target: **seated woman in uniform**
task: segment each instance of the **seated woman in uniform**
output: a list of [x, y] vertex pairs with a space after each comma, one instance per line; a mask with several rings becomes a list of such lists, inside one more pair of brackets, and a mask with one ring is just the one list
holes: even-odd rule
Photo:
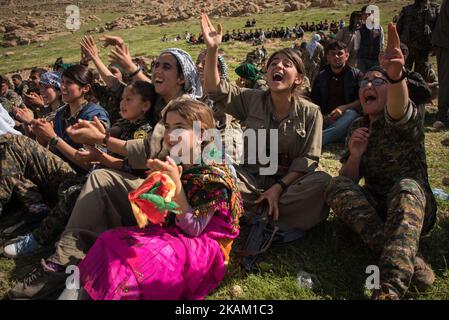
[[[375, 67], [367, 72], [360, 83], [359, 96], [365, 116], [354, 121], [348, 133], [347, 150], [342, 160], [343, 165], [340, 171], [340, 176], [333, 179], [326, 191], [326, 200], [336, 215], [355, 231], [369, 248], [381, 256], [378, 264], [380, 271], [380, 288], [374, 290], [372, 299], [398, 299], [404, 296], [410, 286], [422, 291], [430, 287], [435, 279], [434, 273], [418, 252], [420, 237], [430, 231], [436, 220], [436, 203], [429, 185], [424, 140], [424, 129], [418, 108], [409, 99], [403, 55], [400, 48], [400, 41], [395, 26], [390, 24], [388, 28], [388, 43], [384, 56], [380, 59], [382, 67]], [[365, 181], [364, 186], [360, 186], [359, 182], [363, 177]]]
[[[234, 176], [226, 165], [208, 164], [208, 159], [202, 159], [201, 164], [193, 164], [188, 161], [179, 166], [168, 155], [166, 160], [148, 160], [147, 164], [151, 172], [158, 171], [169, 176], [174, 183], [175, 192], [172, 199], [178, 206], [176, 217], [168, 217], [160, 224], [150, 222], [145, 228], [129, 227], [116, 228], [101, 234], [79, 266], [82, 286], [91, 298], [97, 300], [146, 299], [201, 299], [219, 285], [225, 273], [233, 240], [239, 235], [239, 217], [243, 209], [240, 194], [237, 189]], [[193, 159], [195, 154], [201, 154], [208, 143], [201, 138], [204, 131], [215, 127], [212, 110], [204, 104], [190, 99], [180, 99], [169, 105], [165, 111], [163, 121], [166, 129], [164, 133], [164, 143], [170, 151], [174, 150], [179, 144], [183, 145], [182, 154], [173, 154], [174, 158], [182, 155], [182, 159]], [[59, 299], [75, 299], [79, 296], [76, 291], [66, 289]], [[201, 131], [197, 133], [193, 130], [194, 121], [200, 123]], [[183, 131], [178, 137], [174, 135], [178, 129]], [[167, 246], [174, 250], [166, 250]]]
[[[258, 139], [256, 149], [248, 150], [256, 145], [246, 143], [244, 162], [236, 167], [239, 178], [239, 188], [247, 205], [257, 204], [266, 201], [269, 207], [269, 213], [277, 223], [280, 229], [286, 232], [290, 241], [301, 237], [303, 233], [325, 219], [328, 214], [328, 208], [324, 201], [324, 190], [331, 177], [327, 173], [316, 171], [321, 153], [322, 125], [322, 118], [319, 107], [298, 96], [295, 90], [301, 86], [304, 75], [304, 66], [297, 52], [292, 49], [283, 49], [276, 52], [268, 59], [267, 77], [268, 91], [240, 88], [220, 79], [217, 67], [218, 52], [221, 41], [221, 25], [217, 32], [206, 15], [201, 17], [201, 25], [207, 49], [205, 72], [205, 83], [209, 97], [223, 107], [225, 111], [243, 123], [247, 131], [252, 131], [261, 136], [262, 130], [275, 129], [278, 134], [277, 140], [269, 142], [265, 139]], [[268, 155], [271, 151], [274, 155], [274, 174], [264, 172], [263, 160], [259, 156], [255, 164], [249, 163], [250, 154]], [[278, 148], [278, 152], [269, 149], [274, 146]]]

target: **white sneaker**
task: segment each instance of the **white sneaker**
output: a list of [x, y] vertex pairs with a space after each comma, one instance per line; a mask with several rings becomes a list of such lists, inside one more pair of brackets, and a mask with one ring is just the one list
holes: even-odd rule
[[27, 235], [19, 237], [14, 240], [4, 247], [4, 251], [3, 253], [6, 257], [11, 258], [15, 258], [32, 254], [34, 252], [41, 247], [32, 234], [27, 234]]

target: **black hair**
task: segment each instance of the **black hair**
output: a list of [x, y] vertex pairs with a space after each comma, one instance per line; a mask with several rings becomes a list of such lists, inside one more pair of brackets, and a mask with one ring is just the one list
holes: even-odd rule
[[83, 65], [77, 64], [78, 65], [73, 65], [68, 68], [63, 72], [62, 76], [67, 78], [71, 80], [80, 86], [85, 87], [83, 86], [90, 85], [92, 86], [94, 80], [94, 76], [91, 70], [87, 67]]
[[8, 84], [8, 82], [6, 78], [4, 76], [0, 75], [0, 85], [4, 83]]
[[[137, 95], [138, 94], [144, 102], [149, 101], [151, 106], [150, 110], [153, 108], [156, 102], [157, 98], [158, 97], [156, 91], [155, 93], [154, 85], [150, 83], [145, 81], [138, 80], [129, 84], [130, 88], [131, 86]], [[150, 112], [147, 112], [148, 117], [149, 116]]]
[[39, 74], [39, 77], [43, 75], [42, 74], [46, 73], [48, 71], [44, 69], [43, 68], [33, 67], [30, 72], [30, 74], [37, 73]]
[[353, 11], [351, 14], [350, 18], [349, 27], [348, 27], [351, 32], [354, 32], [357, 26], [357, 23], [361, 15], [361, 13], [357, 11]]
[[373, 72], [376, 71], [380, 73], [385, 77], [388, 78], [386, 70], [383, 67], [379, 66], [373, 66], [375, 67], [371, 67], [365, 74], [369, 72]]
[[21, 78], [20, 74], [14, 74], [10, 77], [13, 79], [19, 79], [17, 80], [22, 81], [22, 76]]
[[347, 53], [347, 45], [344, 43], [340, 41], [335, 40], [331, 40], [326, 47], [325, 51], [326, 53], [326, 54], [331, 50], [337, 49], [340, 50], [345, 50]]

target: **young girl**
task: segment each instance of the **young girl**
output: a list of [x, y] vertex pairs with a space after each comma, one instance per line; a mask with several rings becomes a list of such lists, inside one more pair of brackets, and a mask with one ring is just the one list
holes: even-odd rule
[[[159, 171], [168, 175], [173, 181], [176, 187], [174, 201], [178, 204], [180, 212], [172, 222], [161, 225], [151, 224], [144, 229], [133, 227], [122, 227], [105, 232], [98, 239], [79, 266], [82, 285], [92, 299], [96, 300], [113, 299], [202, 299], [219, 285], [225, 273], [232, 242], [239, 234], [238, 220], [242, 210], [240, 195], [236, 188], [234, 179], [226, 166], [210, 165], [193, 165], [186, 163], [179, 168], [171, 158], [167, 156], [166, 161], [156, 160], [148, 160], [148, 166], [151, 171]], [[187, 147], [191, 155], [203, 149], [206, 144], [193, 132], [193, 121], [200, 121], [202, 131], [215, 127], [212, 112], [205, 104], [188, 99], [183, 99], [175, 102], [166, 109], [163, 120], [165, 125], [164, 142], [170, 150], [180, 143]], [[172, 137], [173, 130], [184, 130], [182, 142]]]

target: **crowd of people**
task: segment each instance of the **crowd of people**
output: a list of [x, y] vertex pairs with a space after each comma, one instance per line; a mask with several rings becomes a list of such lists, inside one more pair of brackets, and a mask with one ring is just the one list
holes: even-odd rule
[[[128, 46], [120, 36], [101, 37], [104, 46], [113, 46], [109, 54], [114, 62], [107, 66], [100, 58], [95, 38], [86, 35], [80, 42], [82, 61], [70, 65], [58, 59], [52, 71], [34, 67], [27, 82], [18, 75], [13, 75], [14, 88], [8, 88], [8, 78], [0, 77], [0, 214], [7, 215], [11, 199], [22, 205], [24, 216], [8, 229], [11, 233], [24, 228], [28, 231], [6, 243], [3, 255], [12, 258], [22, 257], [54, 244], [52, 255], [43, 257], [34, 270], [7, 292], [10, 299], [202, 299], [219, 286], [225, 274], [242, 218], [247, 220], [261, 210], [271, 220], [276, 241], [281, 244], [299, 239], [314, 227], [327, 219], [330, 210], [356, 233], [367, 247], [379, 255], [380, 286], [371, 293], [373, 299], [401, 299], [411, 288], [423, 292], [433, 284], [436, 276], [419, 251], [420, 238], [431, 231], [436, 221], [437, 206], [429, 184], [424, 143], [424, 104], [429, 101], [430, 90], [417, 62], [413, 74], [406, 63], [413, 51], [405, 45], [398, 26], [389, 23], [387, 42], [384, 47], [381, 28], [369, 28], [364, 24], [370, 14], [365, 7], [351, 18], [348, 30], [341, 28], [342, 40], [330, 40], [323, 46], [319, 35], [293, 48], [281, 48], [266, 57], [262, 71], [250, 60], [234, 70], [240, 77], [236, 85], [229, 80], [229, 70], [220, 49], [225, 37], [221, 26], [215, 28], [205, 13], [201, 15], [202, 38], [206, 48], [194, 60], [186, 51], [176, 48], [164, 49], [148, 70], [131, 56]], [[449, 26], [449, 0], [444, 0], [432, 30], [432, 44], [438, 47], [439, 115], [447, 117], [449, 90], [440, 90], [447, 85], [449, 42], [443, 35]], [[323, 145], [333, 142], [345, 142], [341, 168], [337, 178], [317, 169]], [[66, 267], [75, 265], [79, 267], [81, 288], [66, 288]], [[273, 155], [274, 171], [269, 173], [272, 164], [265, 155]], [[356, 16], [361, 16], [361, 26], [354, 28]], [[355, 49], [357, 61], [352, 66], [351, 53]], [[416, 0], [414, 6], [428, 5], [427, 1]], [[212, 138], [206, 133], [212, 130], [220, 133]], [[344, 32], [356, 32], [352, 38]]]
[[[304, 22], [298, 23], [294, 26], [290, 27], [289, 26], [285, 27], [284, 26], [271, 28], [265, 30], [261, 28], [254, 28], [256, 25], [256, 19], [246, 21], [244, 29], [234, 29], [223, 34], [223, 42], [237, 41], [254, 43], [256, 45], [261, 45], [268, 39], [302, 39], [306, 32], [316, 32], [323, 35], [327, 32], [329, 37], [333, 37], [337, 35], [339, 31], [345, 27], [345, 23], [343, 19], [338, 22], [333, 20], [329, 24], [327, 20], [317, 22], [319, 23], [311, 22]], [[161, 40], [163, 42], [175, 41], [175, 42], [184, 40], [191, 44], [203, 44], [204, 40], [201, 32], [198, 36], [187, 31], [186, 31], [183, 37], [179, 34], [172, 39], [171, 40], [165, 33]]]

